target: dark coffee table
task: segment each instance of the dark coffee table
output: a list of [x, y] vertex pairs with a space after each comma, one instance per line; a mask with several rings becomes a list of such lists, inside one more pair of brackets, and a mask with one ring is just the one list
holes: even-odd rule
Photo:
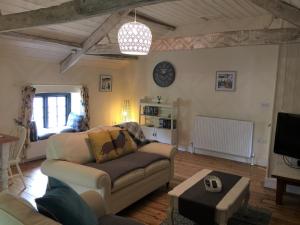
[[[242, 206], [248, 204], [249, 197], [249, 193], [250, 179], [245, 177], [242, 177], [230, 190], [225, 196], [218, 204], [216, 207], [215, 222], [220, 225], [226, 225], [229, 218]], [[178, 199], [183, 193], [210, 173], [212, 172], [212, 170], [204, 169], [194, 175], [177, 186], [171, 191], [167, 194], [170, 196], [170, 204], [168, 214], [168, 221], [169, 225], [174, 225], [173, 219], [173, 215], [174, 211], [178, 211]]]

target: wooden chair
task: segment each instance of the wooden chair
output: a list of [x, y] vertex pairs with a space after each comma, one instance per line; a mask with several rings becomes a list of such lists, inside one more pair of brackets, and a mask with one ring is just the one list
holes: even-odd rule
[[[9, 178], [11, 178], [20, 177], [25, 188], [26, 188], [26, 185], [24, 179], [23, 174], [21, 170], [19, 165], [20, 161], [20, 155], [24, 146], [25, 141], [27, 133], [27, 131], [25, 127], [21, 126], [17, 126], [16, 131], [12, 134], [20, 139], [16, 142], [11, 144], [10, 148], [10, 152], [8, 166], [8, 170]], [[16, 165], [17, 173], [13, 174], [11, 167]]]

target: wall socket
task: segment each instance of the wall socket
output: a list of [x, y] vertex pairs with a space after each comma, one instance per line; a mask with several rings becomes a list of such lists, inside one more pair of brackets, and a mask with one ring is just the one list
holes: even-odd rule
[[268, 102], [261, 102], [260, 106], [263, 108], [267, 109], [271, 107], [270, 103]]
[[267, 140], [263, 138], [259, 138], [257, 141], [258, 143], [263, 144], [267, 144]]

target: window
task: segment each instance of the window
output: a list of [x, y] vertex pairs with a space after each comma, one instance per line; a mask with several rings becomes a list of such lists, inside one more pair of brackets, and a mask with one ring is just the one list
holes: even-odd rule
[[81, 96], [80, 92], [72, 92], [71, 95], [71, 112], [78, 114], [76, 115], [81, 115], [83, 114], [82, 109], [83, 111], [81, 101]]
[[65, 126], [67, 122], [67, 118], [70, 112], [71, 108], [71, 93], [43, 93], [41, 94], [36, 94], [34, 98], [33, 105], [33, 119], [36, 123], [38, 129], [43, 128], [59, 128]]

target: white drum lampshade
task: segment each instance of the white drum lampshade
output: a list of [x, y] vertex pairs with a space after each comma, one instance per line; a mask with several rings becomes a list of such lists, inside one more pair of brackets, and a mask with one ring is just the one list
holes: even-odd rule
[[131, 55], [147, 55], [149, 52], [151, 46], [152, 40], [152, 35], [151, 31], [148, 26], [145, 25], [141, 23], [135, 21], [133, 22], [129, 22], [122, 25], [118, 32], [118, 40], [119, 46], [121, 53]]

